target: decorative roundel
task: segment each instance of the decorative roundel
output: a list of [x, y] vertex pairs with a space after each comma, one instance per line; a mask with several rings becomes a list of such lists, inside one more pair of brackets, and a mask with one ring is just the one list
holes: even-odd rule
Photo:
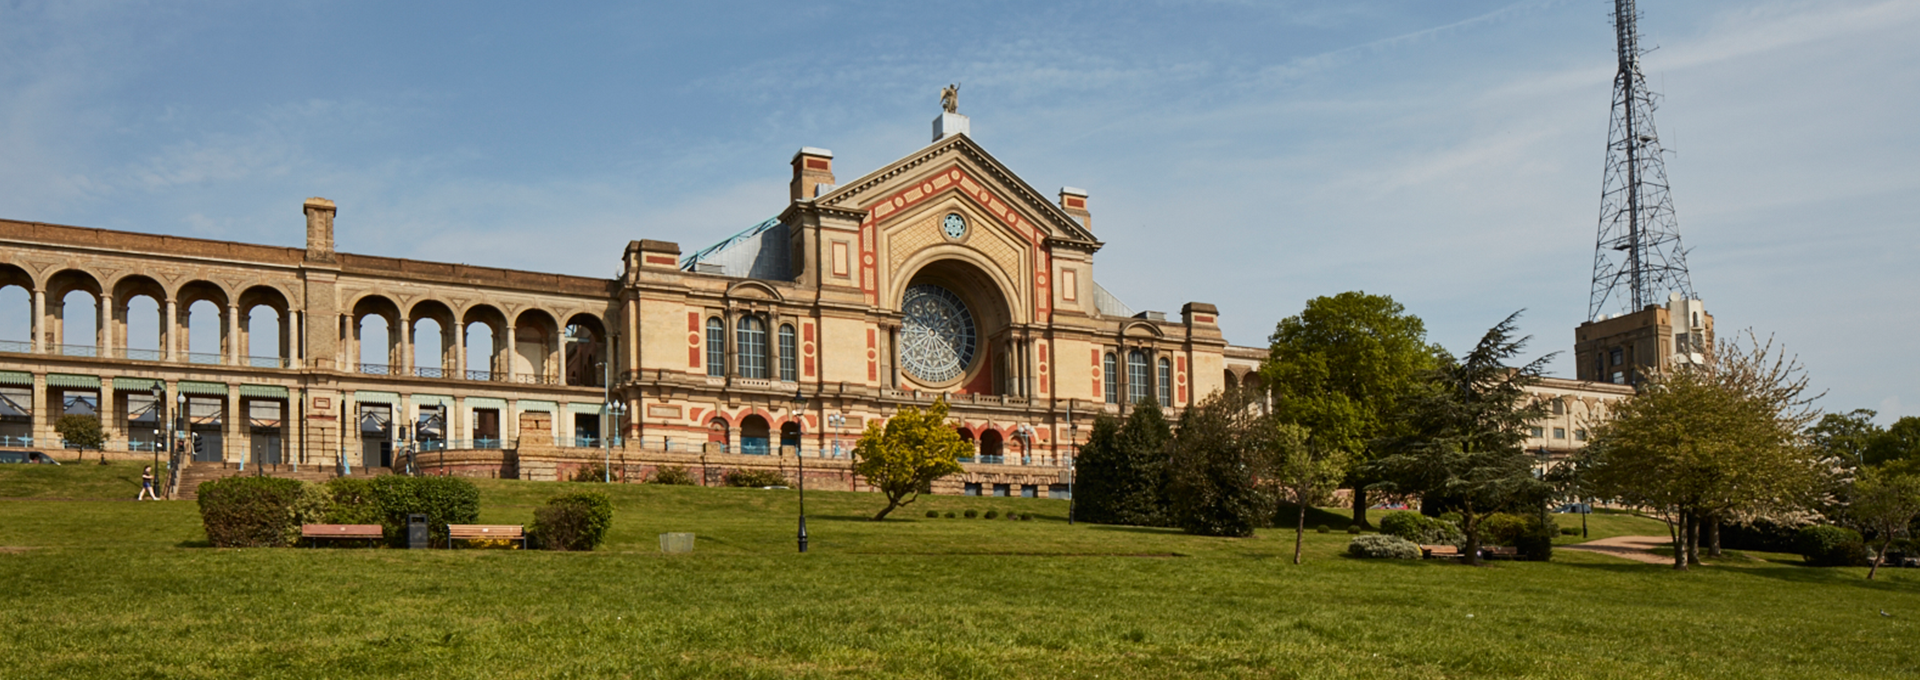
[[912, 376], [927, 383], [941, 383], [956, 379], [971, 365], [976, 348], [975, 321], [964, 302], [952, 292], [938, 285], [921, 284], [908, 287], [902, 303], [902, 339], [900, 351], [902, 367]]
[[947, 237], [951, 239], [958, 239], [962, 238], [966, 235], [967, 227], [967, 223], [964, 217], [957, 213], [949, 213], [944, 218], [942, 222], [942, 228]]

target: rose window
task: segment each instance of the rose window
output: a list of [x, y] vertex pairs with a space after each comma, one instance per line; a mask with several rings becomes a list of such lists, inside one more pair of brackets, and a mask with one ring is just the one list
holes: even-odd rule
[[912, 376], [926, 383], [940, 383], [959, 378], [971, 363], [976, 347], [976, 337], [974, 320], [965, 303], [951, 291], [935, 285], [921, 284], [908, 287], [902, 305], [903, 326], [900, 352], [902, 367]]

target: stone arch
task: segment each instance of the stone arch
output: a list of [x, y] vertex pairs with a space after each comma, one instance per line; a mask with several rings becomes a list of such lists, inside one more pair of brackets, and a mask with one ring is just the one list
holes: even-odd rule
[[950, 292], [966, 306], [974, 325], [974, 343], [972, 355], [956, 377], [945, 381], [923, 380], [905, 367], [904, 352], [909, 349], [910, 338], [904, 336], [905, 329], [894, 331], [889, 346], [889, 363], [895, 365], [903, 379], [927, 391], [962, 391], [976, 393], [998, 393], [1009, 383], [1004, 366], [996, 366], [996, 357], [1005, 363], [1013, 340], [1011, 330], [1022, 313], [1011, 282], [996, 274], [991, 263], [976, 262], [969, 258], [950, 257], [918, 260], [918, 268], [898, 279], [901, 283], [892, 293], [890, 307], [898, 311], [903, 308], [908, 290], [914, 286], [932, 285]]
[[767, 418], [757, 413], [752, 413], [741, 418], [739, 426], [740, 434], [740, 453], [754, 455], [766, 455], [771, 453], [771, 426]]
[[[293, 306], [283, 290], [269, 285], [255, 285], [242, 290], [238, 300], [240, 354], [248, 365], [259, 367], [289, 367], [294, 339]], [[264, 306], [274, 314], [271, 325], [257, 323], [265, 320], [263, 316], [257, 315], [255, 310]], [[271, 339], [256, 337], [256, 331], [271, 330], [275, 333]]]
[[116, 346], [124, 358], [155, 361], [166, 359], [166, 351], [172, 329], [167, 317], [168, 302], [172, 299], [170, 292], [158, 280], [143, 274], [132, 274], [122, 277], [113, 284], [112, 328]]
[[[456, 368], [459, 342], [455, 337], [457, 327], [455, 315], [450, 305], [435, 299], [416, 301], [408, 310], [404, 331], [405, 353], [404, 358], [410, 374], [422, 377], [437, 378], [449, 377]], [[431, 325], [423, 335], [423, 322]]]
[[600, 365], [608, 360], [610, 346], [604, 322], [595, 313], [579, 312], [569, 317], [562, 335], [565, 342], [564, 371], [565, 384], [572, 386], [604, 387], [606, 372]]
[[556, 383], [559, 346], [559, 327], [553, 314], [543, 309], [525, 309], [517, 314], [509, 335], [513, 340], [508, 358], [511, 363], [511, 373], [517, 381], [535, 383]]
[[979, 438], [979, 455], [985, 460], [982, 462], [998, 462], [1003, 461], [1005, 438], [1000, 430], [990, 427], [982, 428]]
[[27, 352], [32, 350], [32, 335], [37, 324], [33, 314], [33, 294], [39, 288], [33, 276], [23, 268], [10, 263], [0, 263], [0, 352]]
[[[44, 332], [46, 341], [56, 353], [83, 356], [94, 356], [99, 353], [104, 325], [100, 315], [103, 290], [97, 275], [80, 269], [64, 269], [47, 278], [43, 303], [45, 308]], [[84, 310], [81, 304], [91, 305], [91, 314]]]
[[776, 302], [783, 302], [787, 299], [778, 289], [762, 281], [748, 279], [735, 282], [728, 287], [726, 294], [727, 298], [764, 299]]
[[[499, 380], [505, 377], [504, 354], [507, 323], [505, 313], [491, 305], [481, 304], [468, 307], [462, 312], [460, 334], [457, 339], [460, 355], [459, 362], [464, 368], [464, 378], [470, 380]], [[476, 353], [476, 339], [483, 340], [485, 349]], [[485, 333], [475, 334], [476, 325]]]
[[708, 444], [713, 445], [717, 443], [723, 450], [731, 444], [731, 425], [724, 415], [716, 412], [707, 422]]
[[[396, 373], [395, 367], [400, 364], [401, 331], [404, 326], [399, 305], [390, 298], [375, 293], [358, 297], [350, 308], [348, 335], [349, 362], [357, 367], [357, 372], [382, 375]], [[377, 318], [378, 324], [367, 324], [368, 317]]]
[[185, 353], [187, 360], [192, 363], [215, 364], [224, 363], [226, 357], [230, 355], [234, 341], [229, 330], [234, 322], [233, 298], [225, 286], [206, 280], [192, 280], [180, 286], [175, 295], [178, 316], [170, 322], [177, 331], [176, 351]]

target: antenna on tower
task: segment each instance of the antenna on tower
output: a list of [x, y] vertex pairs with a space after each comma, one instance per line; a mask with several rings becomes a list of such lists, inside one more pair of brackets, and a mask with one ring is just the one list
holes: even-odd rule
[[1689, 299], [1695, 298], [1675, 216], [1661, 146], [1652, 117], [1659, 97], [1650, 91], [1640, 68], [1640, 57], [1645, 53], [1638, 44], [1636, 0], [1615, 0], [1613, 18], [1616, 29], [1619, 71], [1615, 77], [1610, 131], [1590, 297], [1589, 320], [1599, 320], [1605, 308], [1617, 308], [1628, 313], [1665, 301], [1670, 292], [1678, 292]]

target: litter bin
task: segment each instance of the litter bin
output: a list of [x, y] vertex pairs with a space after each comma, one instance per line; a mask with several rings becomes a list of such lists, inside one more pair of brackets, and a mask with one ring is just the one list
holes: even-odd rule
[[695, 534], [682, 532], [659, 533], [660, 544], [662, 553], [690, 553], [694, 550]]
[[408, 516], [407, 535], [409, 549], [426, 549], [430, 547], [430, 537], [428, 521], [428, 516], [424, 514], [410, 514]]

